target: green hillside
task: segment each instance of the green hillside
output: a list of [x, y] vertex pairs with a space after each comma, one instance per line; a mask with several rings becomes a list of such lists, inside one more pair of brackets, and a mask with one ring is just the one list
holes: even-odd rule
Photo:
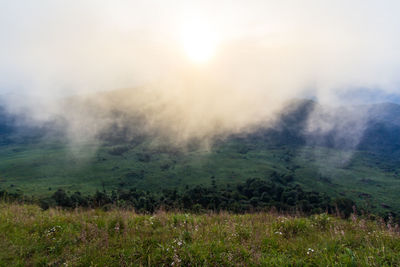
[[351, 198], [360, 207], [383, 215], [391, 212], [396, 216], [400, 214], [400, 204], [397, 200], [400, 189], [399, 160], [400, 134], [400, 124], [395, 118], [400, 117], [400, 106], [395, 104], [383, 104], [357, 107], [370, 117], [362, 135], [356, 143], [352, 142], [351, 133], [344, 130], [352, 128], [354, 121], [345, 121], [345, 125], [333, 123], [333, 129], [324, 133], [306, 131], [310, 114], [317, 111], [336, 123], [346, 117], [352, 117], [353, 109], [336, 108], [327, 113], [324, 107], [311, 100], [294, 100], [288, 110], [281, 114], [274, 127], [254, 129], [247, 134], [231, 135], [221, 139], [215, 138], [206, 145], [200, 140], [191, 140], [178, 147], [167, 142], [164, 135], [142, 129], [144, 118], [129, 117], [126, 113], [112, 112], [104, 116], [115, 123], [98, 132], [92, 143], [82, 140], [82, 144], [68, 143], [68, 124], [62, 121], [55, 120], [41, 126], [32, 126], [28, 123], [16, 123], [24, 120], [0, 110], [0, 190], [11, 192], [23, 192], [26, 196], [47, 197], [62, 188], [70, 195], [77, 191], [86, 194], [94, 194], [96, 190], [105, 191], [138, 189], [156, 193], [168, 189], [182, 190], [196, 185], [224, 187], [255, 178], [281, 185], [292, 187], [297, 184], [304, 190], [324, 193], [333, 198]]
[[[324, 192], [333, 197], [345, 197], [353, 199], [360, 205], [383, 213], [389, 211], [400, 212], [400, 204], [396, 201], [400, 187], [397, 169], [374, 154], [363, 152], [349, 152], [320, 147], [270, 146], [261, 141], [232, 139], [214, 146], [210, 151], [196, 147], [181, 150], [172, 147], [152, 144], [146, 141], [138, 143], [133, 142], [122, 145], [87, 145], [78, 149], [58, 143], [42, 142], [34, 144], [10, 144], [2, 147], [0, 151], [0, 188], [12, 192], [20, 190], [26, 195], [47, 196], [61, 188], [71, 193], [78, 191], [91, 194], [97, 190], [110, 190], [136, 188], [155, 192], [170, 188], [182, 188], [199, 184], [207, 186], [214, 182], [218, 187], [241, 182], [251, 178], [257, 178], [285, 184], [300, 184], [304, 189]], [[283, 178], [274, 178], [274, 173]]]

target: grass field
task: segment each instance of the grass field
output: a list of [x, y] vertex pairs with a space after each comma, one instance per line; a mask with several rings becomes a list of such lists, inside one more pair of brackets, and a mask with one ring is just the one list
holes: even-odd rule
[[153, 215], [139, 215], [127, 210], [114, 210], [107, 212], [101, 210], [67, 211], [51, 209], [43, 212], [38, 206], [1, 203], [0, 208], [0, 266], [7, 266], [189, 266], [280, 266], [284, 265], [337, 266], [400, 266], [400, 237], [398, 229], [389, 224], [361, 219], [354, 216], [347, 221], [323, 214], [305, 218], [266, 213], [235, 215], [225, 213], [201, 215], [159, 212]]

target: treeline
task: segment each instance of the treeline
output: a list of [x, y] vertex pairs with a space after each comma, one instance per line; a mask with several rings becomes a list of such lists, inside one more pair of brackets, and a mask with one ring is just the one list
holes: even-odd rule
[[237, 213], [264, 211], [275, 210], [281, 212], [299, 212], [307, 214], [311, 214], [327, 212], [336, 214], [339, 210], [341, 216], [348, 217], [353, 211], [355, 204], [352, 200], [344, 198], [337, 199], [333, 199], [323, 194], [312, 191], [305, 191], [298, 185], [283, 185], [268, 181], [257, 179], [249, 179], [245, 182], [234, 185], [227, 185], [223, 187], [217, 187], [215, 184], [211, 186], [203, 186], [199, 185], [192, 188], [187, 187], [181, 190], [173, 189], [164, 190], [160, 193], [156, 193], [134, 189], [124, 190], [125, 189], [114, 190], [110, 192], [102, 191], [98, 191], [92, 195], [84, 195], [79, 192], [69, 194], [61, 189], [57, 190], [51, 197], [39, 200], [40, 206], [44, 209], [51, 207], [56, 207], [73, 208], [80, 207], [112, 209], [113, 207], [134, 208], [136, 212], [143, 213], [151, 213], [157, 210], [161, 209], [169, 211], [176, 210], [187, 212], [227, 211]]

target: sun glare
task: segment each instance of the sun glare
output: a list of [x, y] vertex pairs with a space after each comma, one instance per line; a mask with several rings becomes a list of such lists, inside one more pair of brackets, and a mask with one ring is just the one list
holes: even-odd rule
[[183, 47], [185, 52], [189, 59], [197, 63], [203, 63], [209, 61], [215, 54], [218, 44], [218, 39], [216, 34], [211, 28], [211, 27], [204, 22], [198, 21], [192, 21], [185, 24], [182, 34], [183, 43]]

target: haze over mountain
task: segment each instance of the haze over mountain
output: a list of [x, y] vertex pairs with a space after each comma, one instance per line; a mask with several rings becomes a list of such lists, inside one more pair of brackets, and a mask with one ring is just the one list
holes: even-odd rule
[[[286, 112], [287, 102], [294, 98], [312, 97], [325, 106], [360, 105], [360, 90], [374, 96], [391, 96], [394, 100], [399, 93], [399, 24], [397, 20], [398, 1], [389, 1], [384, 6], [374, 1], [337, 1], [328, 3], [312, 0], [300, 4], [296, 1], [273, 2], [256, 0], [244, 3], [201, 1], [174, 1], [168, 4], [155, 0], [140, 4], [134, 1], [118, 1], [112, 5], [105, 1], [88, 1], [68, 4], [45, 1], [38, 5], [28, 1], [13, 3], [2, 2], [0, 8], [0, 89], [7, 110], [38, 125], [62, 116], [69, 125], [67, 134], [73, 139], [91, 139], [108, 121], [97, 112], [98, 120], [93, 120], [96, 111], [86, 112], [87, 106], [64, 103], [60, 105], [60, 99], [81, 95], [82, 101], [104, 107], [117, 108], [133, 117], [137, 115], [148, 118], [146, 126], [175, 138], [174, 143], [186, 142], [190, 138], [211, 139], [217, 136], [251, 132], [254, 127], [273, 123], [277, 114]], [[337, 128], [337, 121], [330, 127], [326, 122], [322, 125], [313, 125], [311, 130], [324, 131], [331, 127]], [[114, 92], [115, 88], [132, 88], [118, 95]], [[110, 99], [103, 96], [112, 91]], [[356, 122], [360, 127], [364, 122]]]
[[[300, 146], [304, 145], [313, 146], [324, 146], [332, 148], [351, 150], [366, 150], [390, 155], [390, 154], [398, 152], [400, 143], [400, 105], [392, 103], [370, 104], [351, 106], [342, 106], [334, 107], [324, 106], [312, 100], [300, 99], [287, 102], [285, 112], [278, 113], [273, 119], [265, 124], [257, 124], [243, 132], [241, 128], [227, 135], [223, 130], [211, 140], [207, 134], [192, 136], [186, 142], [196, 141], [201, 145], [210, 145], [217, 140], [223, 140], [233, 136], [256, 137], [265, 138], [265, 141], [275, 144]], [[84, 112], [88, 125], [70, 125], [68, 118], [59, 117], [38, 126], [30, 121], [31, 118], [8, 113], [4, 107], [0, 106], [0, 134], [3, 144], [10, 142], [24, 142], [33, 138], [41, 139], [50, 138], [64, 139], [63, 142], [72, 141], [67, 133], [71, 131], [80, 133], [84, 132], [87, 137], [89, 132], [92, 139], [85, 140], [101, 142], [112, 140], [119, 142], [129, 141], [138, 136], [149, 136], [163, 140], [173, 146], [184, 148], [181, 143], [176, 143], [177, 133], [183, 129], [173, 126], [148, 123], [149, 115], [136, 110], [133, 117], [131, 111], [125, 112], [126, 108], [122, 103], [117, 101], [115, 106], [102, 106], [101, 99], [92, 104], [89, 99], [68, 105], [77, 108], [77, 113]], [[91, 125], [98, 120], [103, 120], [102, 124], [93, 129]], [[112, 94], [108, 93], [104, 95], [109, 99]], [[156, 117], [157, 121], [164, 118]], [[68, 102], [77, 100], [68, 99]], [[209, 131], [216, 132], [215, 128]], [[166, 118], [166, 124], [170, 123]], [[216, 128], [222, 125], [215, 125]]]

